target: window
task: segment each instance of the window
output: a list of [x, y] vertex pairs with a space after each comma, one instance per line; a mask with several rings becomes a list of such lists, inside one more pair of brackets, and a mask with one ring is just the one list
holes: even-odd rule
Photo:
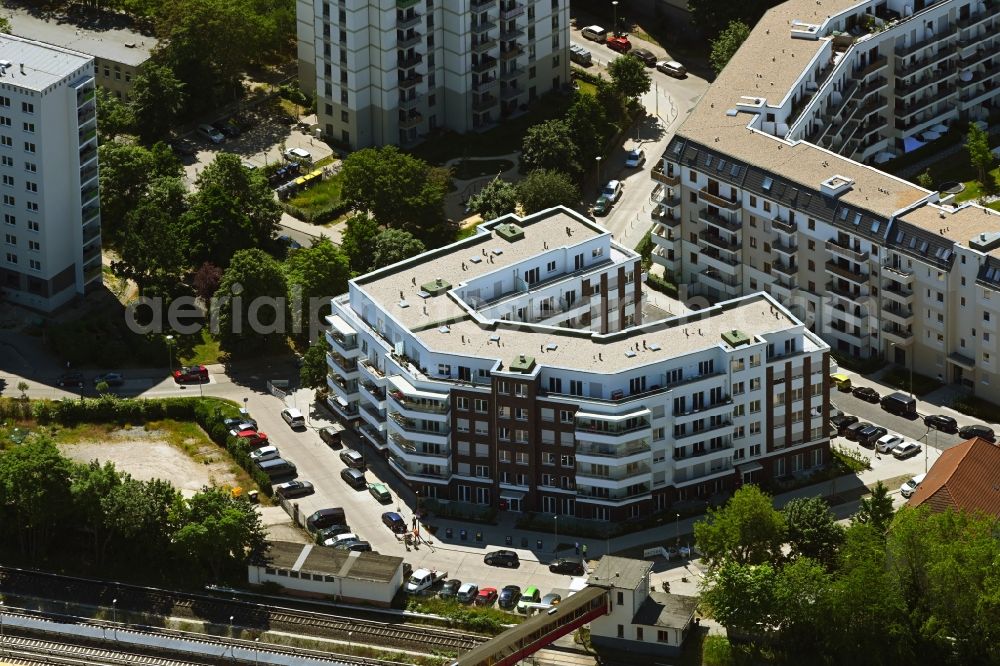
[[[33, 173], [37, 172], [37, 165], [31, 162], [25, 162], [25, 170], [28, 172]], [[12, 164], [12, 159], [11, 161], [11, 166]]]
[[502, 394], [509, 394], [509, 387], [506, 381], [501, 380], [497, 382], [497, 388], [496, 392]]
[[457, 410], [467, 411], [469, 408], [469, 399], [465, 397], [458, 397], [456, 402]]
[[41, 265], [40, 261], [32, 259], [29, 262], [30, 267], [32, 270], [39, 271], [41, 270]]
[[4, 186], [14, 186], [15, 182], [13, 176], [8, 175], [4, 174], [2, 178], [2, 182]]
[[29, 153], [33, 153], [32, 154], [36, 152], [36, 147], [34, 143], [30, 142], [24, 142], [24, 150]]
[[476, 413], [487, 413], [488, 409], [487, 405], [487, 401], [483, 399], [476, 399], [474, 404]]
[[40, 251], [40, 243], [36, 241], [32, 240], [29, 240], [28, 244], [30, 252], [31, 251]]
[[574, 467], [575, 464], [573, 455], [569, 455], [563, 454], [560, 458], [560, 465], [563, 467]]
[[9, 252], [7, 253], [6, 254], [6, 261], [11, 264], [15, 264], [15, 266], [18, 262], [18, 260], [17, 255]]
[[516, 457], [516, 464], [523, 465], [529, 465], [529, 457], [527, 452], [517, 452]]
[[5, 243], [8, 245], [17, 246], [17, 241], [16, 236], [11, 234], [5, 234]]
[[12, 206], [16, 205], [16, 201], [14, 197], [10, 195], [5, 194], [3, 197], [3, 204], [5, 205]]
[[4, 220], [6, 224], [11, 225], [16, 225], [16, 217], [12, 215], [8, 214], [4, 214]]
[[556, 262], [554, 261], [549, 261], [547, 264], [547, 272], [551, 273], [556, 271]]
[[540, 411], [542, 421], [550, 422], [554, 422], [554, 409], [550, 408], [542, 408]]
[[8, 136], [0, 136], [0, 144], [1, 144], [6, 147], [12, 147], [12, 138]]
[[761, 386], [761, 382], [760, 378], [752, 378], [750, 381], [750, 390], [759, 390]]
[[22, 102], [22, 112], [25, 113], [30, 113], [28, 114], [34, 113], [34, 108], [33, 104], [26, 102]]
[[30, 192], [35, 192], [35, 194], [38, 190], [38, 188], [37, 183], [32, 182], [27, 180], [26, 185], [26, 190]]
[[33, 123], [24, 122], [23, 125], [23, 131], [29, 133], [34, 133], [35, 131], [35, 124]]
[[475, 476], [481, 478], [489, 478], [489, 467], [486, 465], [475, 465]]
[[527, 388], [527, 384], [516, 384], [514, 393], [515, 397], [526, 398], [528, 393]]
[[560, 423], [573, 423], [573, 412], [568, 410], [560, 410]]
[[0, 96], [0, 107], [4, 107], [8, 108], [11, 106], [11, 102], [9, 97], [4, 96]]
[[469, 419], [462, 418], [458, 418], [456, 427], [458, 432], [463, 433], [468, 433], [470, 430], [470, 423]]
[[498, 450], [498, 461], [501, 463], [511, 463], [511, 456], [510, 451], [504, 449]]

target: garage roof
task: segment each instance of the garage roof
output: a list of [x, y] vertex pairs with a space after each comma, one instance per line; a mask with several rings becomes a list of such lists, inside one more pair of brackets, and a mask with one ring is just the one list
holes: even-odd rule
[[391, 582], [404, 561], [401, 557], [389, 556], [371, 552], [357, 552], [334, 549], [313, 544], [305, 544], [277, 541], [271, 541], [266, 553], [256, 564], [280, 569], [384, 583]]

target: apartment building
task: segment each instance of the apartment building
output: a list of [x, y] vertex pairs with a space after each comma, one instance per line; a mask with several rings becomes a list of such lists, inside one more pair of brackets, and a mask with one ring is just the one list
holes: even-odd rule
[[984, 121], [995, 111], [1000, 88], [994, 80], [1000, 5], [961, 0], [917, 3], [791, 0], [769, 11], [673, 138], [653, 174], [658, 204], [653, 212], [654, 260], [683, 284], [689, 296], [714, 302], [765, 289], [841, 354], [862, 358], [882, 356], [925, 375], [982, 389], [999, 382], [994, 332], [996, 294], [992, 294], [1000, 218], [977, 205], [961, 205], [879, 170], [878, 163], [914, 149], [952, 126]]
[[461, 133], [487, 128], [507, 117], [517, 114], [542, 95], [569, 83], [569, 0], [470, 0], [461, 3], [430, 0], [297, 0], [297, 23], [300, 86], [316, 95], [320, 128], [327, 137], [356, 149], [387, 144], [410, 144], [441, 127]]
[[0, 286], [8, 300], [42, 311], [51, 311], [101, 284], [101, 248], [94, 60], [90, 56], [51, 45], [0, 34], [0, 169], [3, 219], [0, 252]]
[[346, 421], [353, 421], [369, 444], [388, 457], [392, 469], [422, 497], [601, 520], [626, 520], [662, 510], [674, 502], [708, 497], [739, 485], [806, 474], [827, 462], [828, 347], [767, 294], [732, 300], [683, 317], [647, 321], [640, 256], [616, 244], [607, 230], [570, 210], [557, 207], [522, 219], [511, 215], [480, 226], [477, 235], [350, 281], [348, 294], [334, 300], [328, 330], [330, 406]]
[[155, 38], [124, 28], [114, 27], [94, 31], [86, 26], [57, 18], [42, 16], [26, 9], [10, 8], [9, 12], [14, 34], [25, 39], [39, 41], [93, 56], [95, 81], [97, 85], [112, 92], [119, 99], [128, 100], [133, 81], [143, 65], [148, 61], [157, 43]]

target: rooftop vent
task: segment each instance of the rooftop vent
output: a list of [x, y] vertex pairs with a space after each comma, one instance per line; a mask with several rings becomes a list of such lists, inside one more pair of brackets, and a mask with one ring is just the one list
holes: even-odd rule
[[421, 290], [432, 296], [437, 296], [446, 292], [451, 288], [451, 284], [442, 278], [438, 278], [421, 286]]
[[798, 20], [793, 20], [791, 26], [791, 38], [798, 39], [817, 40], [820, 33], [820, 26], [803, 22]]
[[823, 194], [836, 197], [848, 191], [854, 185], [854, 180], [848, 177], [840, 175], [834, 175], [820, 183], [820, 189]]
[[723, 341], [727, 343], [730, 347], [736, 348], [750, 343], [750, 339], [747, 334], [737, 329], [731, 329], [733, 330], [723, 332], [722, 335]]
[[971, 239], [969, 244], [972, 249], [985, 253], [994, 249], [1000, 246], [1000, 232], [989, 232], [987, 233], [981, 233]]
[[506, 224], [501, 224], [496, 227], [496, 234], [501, 238], [511, 243], [524, 239], [524, 230], [516, 224], [510, 223], [504, 223]]
[[521, 354], [512, 362], [510, 368], [511, 372], [528, 373], [532, 371], [535, 365], [535, 361], [534, 357], [528, 356]]

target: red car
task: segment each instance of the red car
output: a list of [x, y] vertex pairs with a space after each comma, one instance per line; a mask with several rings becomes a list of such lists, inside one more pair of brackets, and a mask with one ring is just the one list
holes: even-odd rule
[[625, 54], [633, 47], [627, 37], [623, 36], [617, 36], [609, 35], [606, 42], [606, 45], [613, 50]]
[[498, 592], [496, 588], [491, 587], [481, 588], [474, 602], [477, 606], [492, 606], [496, 601], [498, 597]]
[[209, 377], [207, 368], [203, 365], [197, 366], [186, 366], [174, 371], [172, 376], [177, 384], [191, 383], [203, 383], [208, 381]]
[[237, 437], [244, 441], [252, 447], [259, 446], [268, 442], [268, 438], [265, 433], [252, 430], [244, 430], [237, 433]]

